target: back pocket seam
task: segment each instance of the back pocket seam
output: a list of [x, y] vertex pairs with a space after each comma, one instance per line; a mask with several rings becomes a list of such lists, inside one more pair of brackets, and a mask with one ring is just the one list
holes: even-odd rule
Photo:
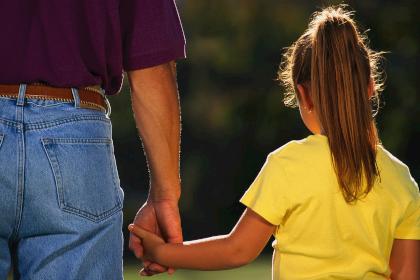
[[[104, 138], [42, 138], [41, 141], [52, 170], [57, 190], [57, 198], [59, 206], [62, 210], [68, 213], [77, 215], [81, 217], [86, 218], [94, 222], [100, 222], [111, 216], [115, 213], [122, 209], [122, 203], [120, 198], [118, 195], [116, 175], [115, 176], [111, 160], [109, 160], [109, 167], [112, 173], [112, 177], [114, 188], [114, 198], [116, 203], [114, 207], [99, 214], [93, 214], [83, 210], [67, 205], [65, 196], [63, 180], [61, 172], [61, 168], [55, 150], [47, 147], [56, 144], [103, 144], [108, 145], [112, 144], [112, 139]], [[109, 154], [109, 148], [107, 148], [108, 152]]]

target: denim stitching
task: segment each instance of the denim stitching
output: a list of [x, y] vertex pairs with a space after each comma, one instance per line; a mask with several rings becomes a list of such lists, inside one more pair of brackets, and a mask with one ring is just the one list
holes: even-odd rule
[[78, 116], [74, 116], [69, 118], [65, 118], [57, 120], [47, 122], [33, 123], [29, 123], [25, 124], [25, 129], [28, 130], [33, 130], [44, 129], [57, 126], [68, 123], [82, 121], [102, 121], [108, 123], [110, 123], [110, 119], [107, 118], [103, 116], [89, 115], [80, 115]]
[[1, 150], [2, 145], [5, 135], [4, 134], [0, 134], [0, 150]]
[[81, 101], [79, 95], [78, 89], [74, 88], [71, 88], [71, 90], [73, 97], [74, 102], [72, 103], [74, 103], [74, 107], [78, 109], [79, 107], [80, 109], [80, 105]]
[[111, 139], [111, 144], [108, 150], [109, 155], [109, 159], [110, 159], [109, 163], [111, 170], [114, 183], [115, 190], [116, 190], [115, 194], [115, 198], [118, 203], [121, 204], [123, 203], [119, 194], [120, 192], [119, 187], [120, 189], [120, 185], [117, 179], [117, 173], [116, 166], [115, 157], [113, 153], [113, 148], [112, 141]]
[[48, 104], [41, 104], [31, 101], [28, 99], [27, 102], [27, 104], [31, 104], [30, 105], [42, 108], [47, 108], [56, 107], [62, 105], [67, 105], [72, 103], [70, 102], [60, 102]]
[[24, 110], [24, 106], [16, 106], [16, 116], [17, 122], [16, 126], [18, 134], [18, 152], [17, 150], [18, 157], [17, 168], [18, 172], [17, 189], [17, 203], [15, 211], [15, 224], [14, 229], [11, 235], [12, 238], [16, 238], [18, 234], [20, 227], [22, 217], [23, 209], [24, 196], [25, 160], [25, 141], [24, 132], [25, 134], [24, 125], [20, 122], [23, 120]]
[[18, 95], [16, 101], [16, 106], [24, 106], [25, 104], [25, 97], [26, 89], [27, 85], [23, 83], [19, 85], [19, 90]]
[[14, 230], [12, 236], [16, 237], [19, 231], [22, 219], [24, 198], [25, 180], [25, 168], [26, 156], [25, 152], [26, 150], [25, 131], [23, 123], [24, 117], [24, 108], [25, 98], [26, 84], [20, 84], [19, 90], [19, 94], [18, 98], [16, 102], [16, 119], [18, 123], [17, 126], [17, 131], [19, 134], [18, 141], [18, 145], [19, 149], [17, 153], [18, 153], [18, 174], [17, 197], [17, 205], [15, 215], [16, 222]]
[[66, 212], [71, 214], [75, 214], [81, 217], [92, 221], [96, 223], [98, 223], [111, 216], [115, 213], [121, 210], [121, 203], [117, 201], [117, 204], [111, 209], [104, 212], [100, 214], [96, 215], [90, 213], [64, 204], [65, 205], [61, 209]]
[[108, 138], [42, 138], [43, 143], [50, 144], [110, 144], [112, 143], [112, 139]]
[[44, 139], [41, 139], [42, 145], [43, 143], [43, 148], [50, 163], [54, 178], [56, 184], [57, 194], [57, 199], [59, 207], [62, 208], [63, 204], [64, 198], [62, 183], [62, 178], [57, 158], [53, 150], [46, 147], [50, 145], [47, 141], [44, 141]]
[[14, 96], [7, 96], [2, 94], [0, 97], [0, 101], [5, 100], [16, 100], [16, 97]]
[[45, 151], [51, 165], [56, 183], [58, 199], [60, 208], [64, 211], [71, 214], [75, 214], [81, 217], [92, 221], [98, 223], [111, 216], [115, 213], [122, 209], [122, 204], [121, 200], [117, 197], [118, 189], [115, 188], [117, 184], [115, 180], [114, 173], [113, 169], [111, 168], [113, 175], [113, 182], [115, 190], [115, 198], [116, 205], [112, 208], [103, 212], [100, 214], [93, 214], [80, 209], [76, 208], [70, 206], [65, 203], [64, 188], [62, 182], [62, 178], [59, 164], [58, 159], [55, 153], [52, 148], [46, 147], [55, 144], [73, 144], [71, 143], [80, 144], [80, 143], [87, 144], [93, 144], [102, 143], [106, 145], [110, 151], [109, 146], [112, 140], [107, 138], [44, 138], [41, 139]]
[[19, 122], [14, 121], [0, 118], [0, 123], [8, 126], [17, 128], [21, 126], [21, 123]]

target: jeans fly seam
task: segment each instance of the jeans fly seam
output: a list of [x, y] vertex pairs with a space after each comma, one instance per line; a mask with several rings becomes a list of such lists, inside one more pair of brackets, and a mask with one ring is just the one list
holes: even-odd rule
[[22, 217], [23, 209], [24, 194], [25, 170], [25, 131], [23, 123], [24, 117], [24, 106], [16, 106], [16, 118], [18, 122], [18, 133], [19, 133], [17, 146], [18, 148], [17, 154], [18, 158], [17, 169], [18, 167], [17, 191], [17, 203], [15, 213], [15, 222], [14, 231], [12, 232], [11, 239], [17, 238], [20, 227]]

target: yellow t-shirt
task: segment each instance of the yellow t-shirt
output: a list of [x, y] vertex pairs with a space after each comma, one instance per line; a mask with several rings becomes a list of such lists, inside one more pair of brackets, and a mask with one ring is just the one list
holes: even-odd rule
[[259, 174], [242, 198], [241, 202], [277, 227], [275, 232], [273, 270], [273, 279], [285, 279], [290, 280], [311, 279], [386, 279], [390, 276], [389, 259], [394, 239], [420, 239], [420, 198], [418, 186], [405, 165], [382, 147], [378, 146], [377, 160], [380, 176], [370, 193], [356, 204], [350, 205], [346, 203], [340, 190], [332, 164], [327, 137], [320, 135], [313, 135], [299, 141], [292, 141], [271, 153]]

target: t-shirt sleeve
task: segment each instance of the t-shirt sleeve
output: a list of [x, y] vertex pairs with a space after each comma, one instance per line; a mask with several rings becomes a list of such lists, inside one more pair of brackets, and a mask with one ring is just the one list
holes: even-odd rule
[[175, 0], [123, 0], [120, 5], [120, 15], [122, 40], [123, 66], [125, 71], [145, 68], [157, 65], [181, 58], [185, 58], [185, 39]]
[[254, 181], [245, 193], [240, 200], [240, 202], [255, 212], [273, 225], [279, 225], [281, 224], [289, 206], [289, 200], [286, 196], [286, 188], [288, 187], [288, 183], [280, 161], [273, 156], [269, 155], [264, 165]]
[[411, 201], [409, 203], [406, 209], [405, 213], [397, 227], [395, 233], [394, 238], [399, 239], [403, 239], [420, 240], [420, 195], [418, 186], [414, 179], [410, 176], [409, 188], [409, 192], [411, 197]]

